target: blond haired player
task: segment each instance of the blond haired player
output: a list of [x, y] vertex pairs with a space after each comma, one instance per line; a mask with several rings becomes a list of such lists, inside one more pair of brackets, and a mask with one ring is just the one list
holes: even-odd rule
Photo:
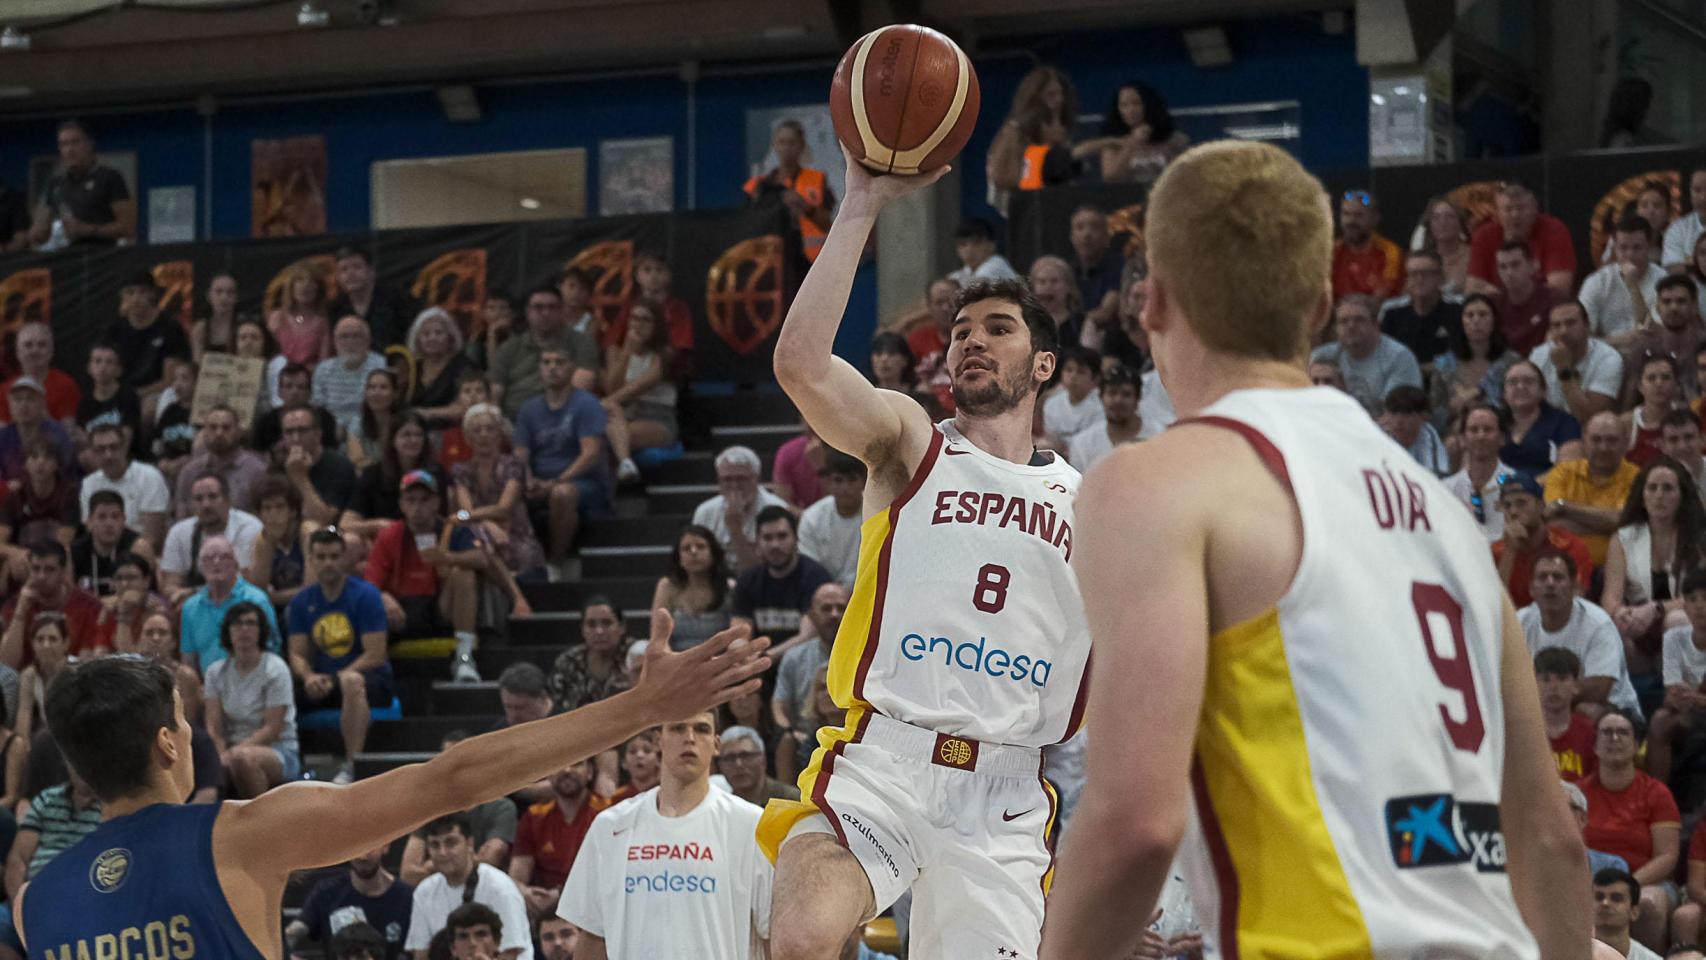
[[1115, 450], [1088, 478], [1078, 500], [1078, 569], [1095, 646], [1087, 778], [1049, 905], [1042, 956], [1055, 960], [1125, 957], [1155, 901], [1180, 836], [1194, 817], [1204, 840], [1186, 864], [1194, 908], [1214, 956], [1237, 957], [1589, 957], [1588, 884], [1583, 846], [1558, 791], [1524, 639], [1473, 519], [1344, 393], [1310, 386], [1303, 368], [1310, 341], [1328, 316], [1331, 219], [1322, 186], [1285, 153], [1267, 145], [1226, 141], [1194, 149], [1169, 166], [1152, 192], [1147, 213], [1150, 290], [1142, 321], [1166, 388], [1184, 420], [1152, 441]]
[[771, 801], [757, 834], [777, 864], [770, 951], [777, 960], [831, 960], [856, 927], [912, 888], [910, 955], [914, 960], [1035, 957], [1052, 860], [1049, 839], [1057, 798], [1041, 775], [1040, 747], [1068, 738], [1081, 720], [1089, 642], [1070, 561], [1075, 545], [1072, 501], [1079, 475], [1058, 456], [1033, 450], [1031, 426], [1038, 391], [1056, 367], [1054, 321], [1018, 280], [971, 287], [962, 292], [946, 358], [958, 414], [935, 425], [915, 399], [875, 388], [831, 350], [864, 243], [883, 205], [934, 181], [938, 175], [874, 177], [850, 160], [846, 197], [820, 254], [791, 306], [774, 353], [777, 377], [822, 441], [866, 462], [869, 472], [854, 593], [831, 652], [828, 681], [835, 702], [848, 710], [845, 728], [820, 731], [820, 746], [800, 778], [802, 802]]

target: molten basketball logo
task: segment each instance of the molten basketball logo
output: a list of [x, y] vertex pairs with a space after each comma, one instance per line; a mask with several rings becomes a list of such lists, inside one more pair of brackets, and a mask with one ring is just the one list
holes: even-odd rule
[[193, 262], [186, 260], [163, 262], [153, 267], [150, 272], [161, 291], [160, 307], [163, 316], [176, 316], [186, 333], [194, 322], [195, 279]]
[[36, 267], [15, 272], [0, 280], [0, 333], [10, 333], [26, 322], [50, 322], [52, 318], [52, 273], [47, 267]]
[[332, 254], [321, 254], [300, 259], [279, 270], [269, 282], [263, 296], [263, 317], [282, 307], [287, 294], [286, 286], [297, 270], [306, 269], [321, 282], [323, 302], [336, 296], [337, 290], [334, 279], [335, 269], [335, 260]]
[[589, 273], [593, 279], [589, 306], [595, 316], [607, 327], [619, 319], [631, 295], [634, 245], [631, 240], [600, 242], [582, 251], [565, 264], [565, 269], [578, 268]]
[[452, 315], [465, 335], [471, 330], [485, 300], [487, 287], [487, 252], [482, 248], [464, 248], [440, 255], [420, 270], [410, 289], [411, 295], [424, 305], [443, 308]]
[[96, 891], [104, 894], [116, 892], [127, 879], [132, 860], [131, 852], [122, 848], [113, 848], [105, 851], [97, 856], [91, 865], [89, 877], [91, 885]]
[[708, 325], [738, 354], [745, 356], [769, 339], [779, 326], [784, 316], [782, 239], [774, 234], [744, 240], [727, 249], [708, 270], [705, 307]]

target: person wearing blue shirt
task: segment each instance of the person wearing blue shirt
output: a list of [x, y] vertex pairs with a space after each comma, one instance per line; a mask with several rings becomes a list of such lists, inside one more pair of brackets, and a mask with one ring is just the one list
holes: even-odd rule
[[329, 528], [316, 531], [309, 538], [309, 558], [316, 580], [298, 593], [288, 606], [289, 656], [299, 711], [339, 709], [346, 757], [333, 782], [344, 785], [353, 781], [353, 758], [363, 750], [370, 722], [370, 708], [389, 706], [395, 693], [392, 672], [387, 656], [387, 620], [380, 591], [364, 580], [344, 574], [345, 543], [337, 531]]
[[515, 453], [528, 468], [526, 496], [531, 510], [543, 512], [550, 532], [547, 560], [557, 564], [567, 556], [581, 519], [606, 515], [610, 508], [610, 479], [605, 456], [607, 413], [599, 400], [590, 393], [573, 386], [574, 363], [565, 351], [547, 346], [540, 354], [539, 367], [544, 393], [525, 402], [516, 413]]
[[185, 601], [180, 614], [180, 654], [186, 658], [192, 657], [203, 676], [210, 666], [228, 657], [228, 653], [220, 642], [220, 630], [226, 613], [238, 603], [253, 602], [262, 610], [268, 624], [262, 646], [276, 654], [282, 650], [281, 636], [273, 605], [264, 590], [240, 577], [234, 546], [225, 537], [216, 535], [203, 540], [198, 555], [198, 565], [206, 583]]

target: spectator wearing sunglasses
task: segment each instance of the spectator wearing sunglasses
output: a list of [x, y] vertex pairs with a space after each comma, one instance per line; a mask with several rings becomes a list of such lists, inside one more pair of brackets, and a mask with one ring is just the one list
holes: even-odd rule
[[1499, 452], [1509, 434], [1509, 414], [1493, 404], [1479, 402], [1466, 407], [1454, 426], [1462, 454], [1462, 468], [1444, 481], [1450, 492], [1470, 509], [1479, 527], [1490, 544], [1503, 538], [1505, 515], [1499, 508], [1499, 489], [1500, 477], [1516, 472], [1499, 458]]
[[1353, 190], [1342, 195], [1339, 208], [1340, 237], [1334, 245], [1331, 277], [1335, 302], [1350, 294], [1366, 294], [1380, 301], [1396, 296], [1403, 286], [1404, 268], [1402, 251], [1395, 243], [1377, 232], [1380, 217], [1378, 203], [1372, 192]]

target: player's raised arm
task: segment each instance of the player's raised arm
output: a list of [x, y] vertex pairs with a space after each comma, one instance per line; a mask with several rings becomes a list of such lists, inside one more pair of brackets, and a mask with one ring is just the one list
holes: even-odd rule
[[851, 158], [847, 159], [846, 195], [822, 248], [790, 306], [773, 354], [776, 379], [820, 437], [829, 445], [870, 463], [898, 441], [908, 417], [928, 428], [928, 418], [914, 400], [901, 394], [876, 389], [850, 364], [834, 355], [833, 348], [862, 252], [882, 208], [892, 201], [936, 182], [949, 168], [912, 176], [875, 176]]
[[245, 803], [228, 805], [213, 833], [222, 863], [239, 864], [252, 873], [286, 874], [290, 871], [341, 862], [414, 829], [434, 817], [506, 795], [569, 764], [619, 744], [640, 731], [681, 716], [692, 715], [757, 688], [771, 658], [761, 655], [769, 640], [748, 641], [743, 627], [729, 630], [682, 654], [667, 650], [673, 622], [666, 610], [653, 612], [650, 646], [641, 679], [633, 689], [574, 711], [466, 740], [427, 762], [404, 767], [346, 787], [305, 783], [288, 784]]
[[1519, 912], [1539, 944], [1543, 959], [1580, 960], [1587, 956], [1591, 937], [1591, 887], [1584, 844], [1559, 788], [1557, 768], [1544, 733], [1532, 663], [1523, 632], [1508, 598], [1503, 599], [1501, 689], [1505, 723], [1505, 747], [1500, 820], [1506, 843], [1508, 871]]
[[[1087, 476], [1075, 502], [1077, 538], [1072, 560], [1085, 601], [1094, 659], [1086, 717], [1089, 738], [1087, 783], [1077, 807], [1048, 902], [1041, 957], [1051, 960], [1129, 956], [1157, 900], [1188, 816], [1188, 775], [1205, 680], [1209, 615], [1203, 536], [1193, 486], [1177, 478], [1196, 460], [1145, 448], [1163, 446], [1161, 438], [1119, 451]], [[1132, 696], [1133, 678], [1142, 678], [1143, 696]]]

